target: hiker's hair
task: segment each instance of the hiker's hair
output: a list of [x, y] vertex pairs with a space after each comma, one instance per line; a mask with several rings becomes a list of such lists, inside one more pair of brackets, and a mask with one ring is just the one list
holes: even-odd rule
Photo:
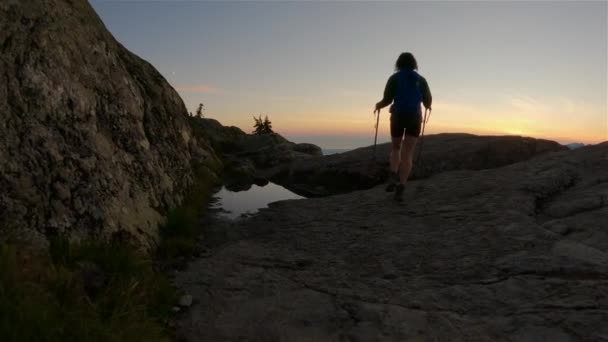
[[412, 53], [408, 52], [403, 52], [405, 53], [401, 53], [397, 60], [395, 64], [395, 68], [397, 71], [404, 70], [418, 70], [418, 65], [416, 60]]

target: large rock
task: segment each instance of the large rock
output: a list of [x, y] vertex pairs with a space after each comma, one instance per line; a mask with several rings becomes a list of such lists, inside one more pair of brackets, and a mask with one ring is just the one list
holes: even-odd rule
[[0, 228], [5, 230], [11, 227], [34, 236], [40, 233], [68, 233], [72, 238], [133, 236], [142, 241], [157, 236], [157, 227], [168, 208], [178, 205], [185, 190], [192, 181], [191, 152], [199, 161], [213, 154], [200, 148], [189, 127], [186, 108], [177, 93], [150, 64], [131, 53], [112, 37], [86, 0], [5, 0], [0, 2], [0, 174]]
[[191, 124], [195, 134], [208, 137], [208, 141], [216, 152], [224, 155], [232, 153], [240, 149], [243, 141], [247, 135], [247, 134], [237, 127], [233, 126], [224, 126], [218, 121], [214, 119], [194, 117], [191, 117]]
[[204, 258], [196, 261], [176, 279], [180, 287], [195, 298], [196, 304], [179, 324], [178, 335], [189, 341], [491, 341], [605, 341], [608, 336], [608, 149], [608, 143], [572, 151], [556, 152], [500, 168], [477, 171], [453, 171], [410, 182], [406, 187], [404, 204], [395, 203], [382, 187], [323, 198], [278, 202], [253, 217], [229, 224], [218, 234], [209, 233], [207, 241], [216, 241]]
[[257, 134], [248, 134], [236, 127], [226, 127], [221, 125], [217, 120], [202, 118], [193, 118], [193, 125], [196, 132], [202, 135], [209, 137], [209, 141], [215, 150], [226, 160], [236, 168], [243, 168], [241, 163], [254, 165], [253, 171], [267, 169], [279, 166], [286, 165], [298, 160], [305, 161], [313, 157], [318, 157], [322, 156], [322, 151], [317, 145], [303, 143], [299, 145], [289, 141], [277, 133], [256, 135]]
[[[546, 152], [567, 150], [567, 148], [553, 141], [515, 136], [479, 136], [468, 134], [438, 134], [424, 137], [418, 144], [415, 154], [416, 161], [411, 178], [424, 178], [439, 173], [452, 170], [477, 170], [494, 168], [526, 160]], [[388, 175], [388, 164], [391, 147], [389, 143], [377, 145], [375, 155], [373, 146], [366, 147], [343, 153], [310, 159], [296, 159], [292, 164], [284, 164], [264, 172], [266, 177], [304, 196], [320, 196], [346, 192], [359, 189], [366, 189], [385, 181]]]

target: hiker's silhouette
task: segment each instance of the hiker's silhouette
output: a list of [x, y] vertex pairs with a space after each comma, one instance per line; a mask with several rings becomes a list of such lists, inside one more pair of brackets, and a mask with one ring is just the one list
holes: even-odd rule
[[390, 129], [392, 140], [392, 147], [390, 161], [390, 173], [387, 187], [387, 191], [395, 191], [395, 199], [402, 201], [404, 186], [411, 172], [414, 152], [417, 140], [420, 135], [423, 122], [421, 102], [426, 110], [430, 110], [432, 102], [431, 92], [426, 79], [417, 72], [418, 64], [413, 54], [406, 52], [400, 55], [395, 64], [395, 73], [388, 79], [385, 89], [383, 99], [375, 105], [374, 113], [379, 115], [382, 108], [390, 105], [391, 121]]

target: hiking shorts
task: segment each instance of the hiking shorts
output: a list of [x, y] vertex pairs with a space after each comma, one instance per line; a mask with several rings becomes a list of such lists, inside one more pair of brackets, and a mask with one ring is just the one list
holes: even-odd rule
[[401, 115], [391, 114], [391, 136], [396, 138], [403, 137], [404, 134], [414, 137], [419, 137], [421, 132], [421, 128], [422, 120], [421, 116], [407, 116]]

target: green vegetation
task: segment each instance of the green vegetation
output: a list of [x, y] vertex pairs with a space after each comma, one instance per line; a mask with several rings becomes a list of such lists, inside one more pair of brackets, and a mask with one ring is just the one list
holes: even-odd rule
[[149, 258], [126, 245], [108, 245], [97, 243], [75, 245], [62, 238], [52, 240], [47, 254], [32, 251], [17, 244], [0, 243], [0, 330], [3, 341], [165, 341], [170, 339], [161, 322], [170, 317], [172, 304], [176, 302], [177, 294], [164, 275], [155, 269]]
[[196, 168], [196, 181], [182, 206], [171, 211], [165, 225], [161, 227], [161, 242], [155, 253], [150, 255], [125, 242], [110, 244], [101, 242], [71, 243], [66, 238], [53, 238], [47, 252], [34, 251], [14, 242], [0, 242], [0, 335], [2, 341], [88, 341], [170, 341], [170, 334], [165, 323], [172, 318], [172, 308], [178, 300], [178, 294], [159, 265], [165, 265], [176, 258], [190, 255], [196, 251], [198, 237], [202, 228], [198, 221], [212, 194], [212, 189], [222, 168], [221, 161], [211, 161]]
[[253, 134], [261, 135], [262, 134], [269, 134], [274, 133], [272, 129], [272, 124], [267, 115], [263, 120], [260, 115], [256, 118], [255, 116], [253, 117], [255, 122], [254, 125], [254, 129]]
[[200, 223], [201, 213], [206, 207], [212, 195], [212, 190], [219, 180], [216, 175], [222, 171], [222, 164], [218, 161], [211, 161], [195, 168], [195, 182], [190, 192], [183, 201], [181, 206], [170, 211], [167, 217], [167, 222], [160, 228], [161, 244], [158, 250], [158, 254], [161, 259], [165, 260], [188, 256], [195, 254], [198, 245], [197, 241], [202, 232], [203, 227]]

